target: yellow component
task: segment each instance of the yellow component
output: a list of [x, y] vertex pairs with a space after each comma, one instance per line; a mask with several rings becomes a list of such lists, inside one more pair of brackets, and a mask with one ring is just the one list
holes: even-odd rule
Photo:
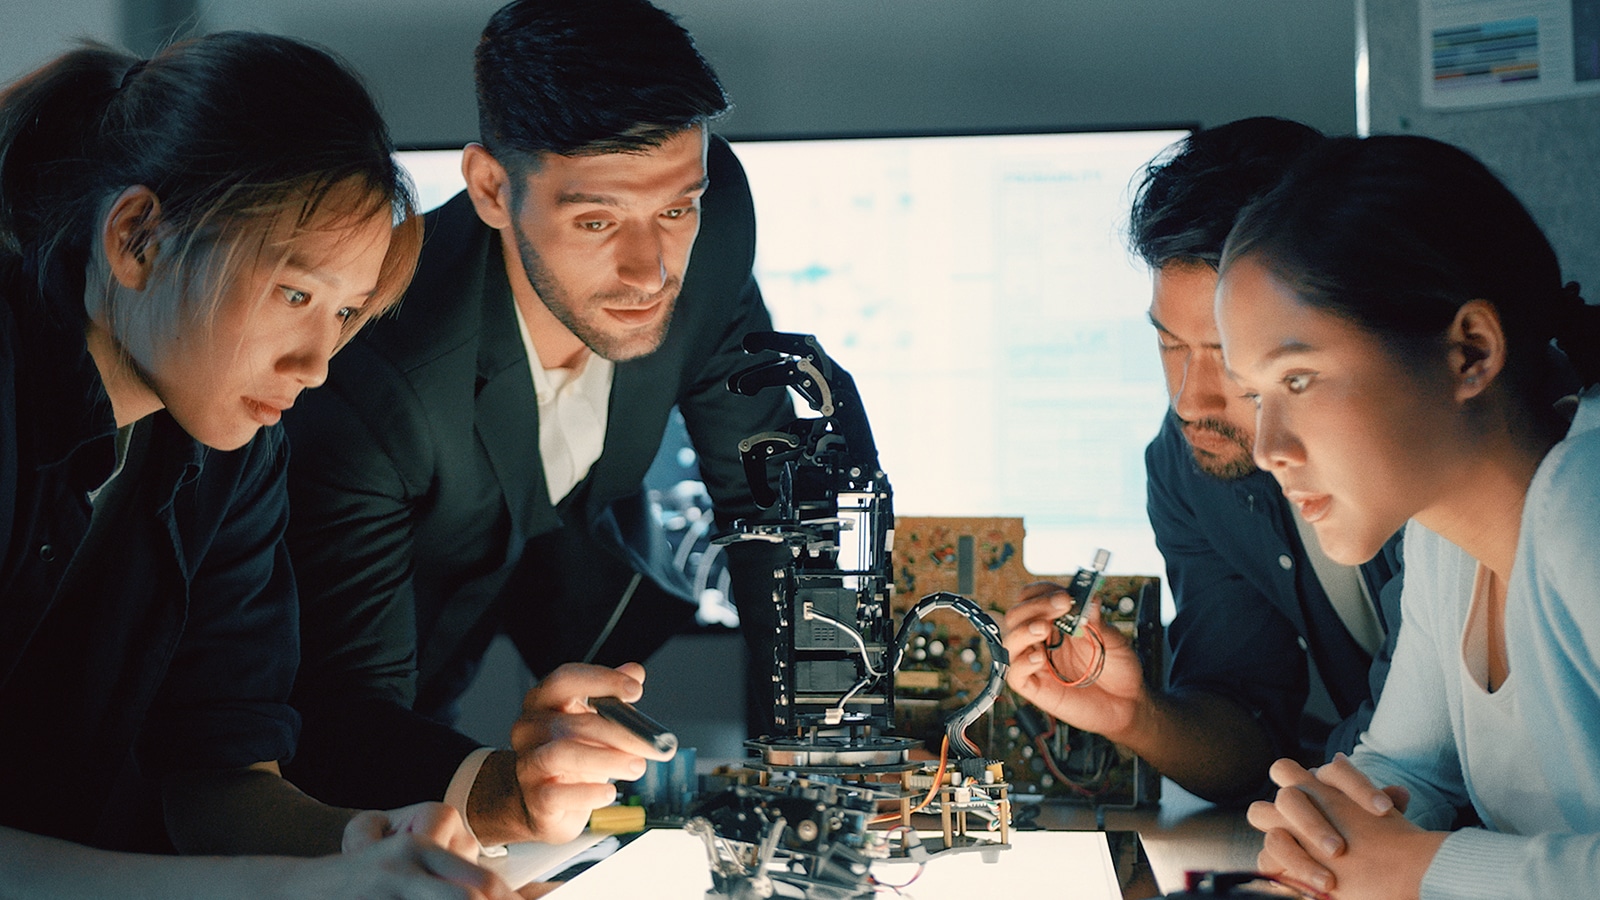
[[1002, 762], [994, 762], [987, 766], [987, 770], [992, 776], [993, 783], [1003, 783], [1005, 780], [1003, 766]]
[[613, 805], [596, 809], [591, 812], [589, 827], [592, 831], [610, 833], [628, 833], [645, 830], [645, 809], [641, 806]]

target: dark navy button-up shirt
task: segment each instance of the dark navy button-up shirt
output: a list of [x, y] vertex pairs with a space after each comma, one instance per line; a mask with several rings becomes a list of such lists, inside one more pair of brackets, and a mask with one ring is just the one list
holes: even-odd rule
[[1326, 754], [1351, 750], [1367, 723], [1382, 686], [1400, 623], [1399, 534], [1359, 570], [1388, 636], [1376, 659], [1363, 650], [1337, 616], [1304, 550], [1289, 506], [1273, 476], [1261, 470], [1235, 480], [1221, 480], [1200, 471], [1175, 415], [1169, 412], [1158, 435], [1147, 447], [1148, 511], [1176, 605], [1176, 615], [1167, 632], [1170, 649], [1169, 688], [1176, 692], [1199, 690], [1229, 698], [1256, 716], [1266, 726], [1279, 756], [1297, 756], [1300, 720], [1308, 692], [1308, 652], [1341, 719], [1327, 740]]
[[91, 504], [88, 494], [104, 485], [116, 461], [114, 416], [80, 329], [48, 324], [13, 280], [0, 277], [0, 735], [0, 824], [100, 846], [145, 849], [162, 845], [152, 786], [161, 772], [187, 768], [229, 768], [290, 757], [299, 720], [286, 702], [297, 662], [297, 603], [284, 545], [286, 444], [279, 429], [267, 429], [242, 449], [224, 454], [199, 445], [162, 411], [136, 423], [123, 470]]

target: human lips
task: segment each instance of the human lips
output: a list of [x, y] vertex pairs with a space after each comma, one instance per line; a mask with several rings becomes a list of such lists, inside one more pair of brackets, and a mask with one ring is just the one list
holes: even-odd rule
[[1297, 491], [1286, 491], [1283, 496], [1296, 508], [1303, 520], [1309, 523], [1314, 523], [1326, 517], [1330, 509], [1332, 500], [1331, 495]]
[[243, 397], [244, 404], [251, 418], [264, 426], [274, 425], [281, 420], [282, 412], [292, 407], [294, 400], [267, 400], [250, 397]]
[[1187, 426], [1184, 431], [1185, 437], [1192, 447], [1199, 450], [1217, 454], [1229, 452], [1237, 446], [1236, 442], [1224, 435], [1214, 430], [1191, 426]]
[[1185, 421], [1182, 428], [1185, 439], [1191, 447], [1198, 451], [1218, 456], [1228, 456], [1242, 450], [1248, 452], [1249, 446], [1248, 441], [1241, 438], [1240, 434], [1227, 423], [1213, 419]]
[[641, 325], [648, 324], [656, 318], [664, 305], [660, 300], [649, 305], [639, 306], [607, 306], [603, 308], [606, 313], [624, 324], [631, 325]]

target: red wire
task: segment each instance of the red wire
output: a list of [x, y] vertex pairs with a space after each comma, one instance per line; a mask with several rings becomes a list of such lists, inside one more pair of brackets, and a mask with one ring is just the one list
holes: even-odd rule
[[886, 887], [898, 893], [900, 888], [908, 887], [918, 879], [925, 869], [926, 864], [919, 864], [917, 870], [909, 880], [899, 884], [890, 884], [882, 881], [874, 877], [869, 876], [873, 884], [880, 887]]
[[1085, 627], [1094, 641], [1094, 649], [1091, 655], [1090, 662], [1083, 674], [1077, 678], [1070, 680], [1063, 676], [1055, 663], [1054, 651], [1066, 644], [1065, 635], [1060, 635], [1058, 641], [1045, 647], [1045, 658], [1053, 677], [1065, 687], [1086, 687], [1094, 683], [1103, 671], [1106, 658], [1106, 651], [1104, 643], [1096, 628], [1091, 624], [1085, 623]]

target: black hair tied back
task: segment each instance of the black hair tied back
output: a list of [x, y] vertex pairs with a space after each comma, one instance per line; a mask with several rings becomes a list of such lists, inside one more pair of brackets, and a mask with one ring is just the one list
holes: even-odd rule
[[141, 59], [135, 62], [123, 73], [119, 86], [119, 90], [126, 89], [145, 67], [148, 60]]
[[1567, 357], [1584, 386], [1600, 383], [1600, 308], [1587, 303], [1582, 296], [1579, 282], [1567, 282], [1552, 305], [1551, 313], [1555, 340], [1558, 347]]

